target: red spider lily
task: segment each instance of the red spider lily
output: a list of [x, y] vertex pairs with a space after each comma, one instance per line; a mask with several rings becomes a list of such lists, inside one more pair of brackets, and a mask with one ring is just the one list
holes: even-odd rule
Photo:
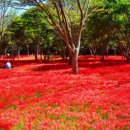
[[[21, 129], [31, 130], [32, 129], [53, 129], [64, 129], [62, 130], [77, 129], [82, 130], [87, 129], [102, 130], [126, 129], [130, 129], [130, 74], [130, 65], [125, 63], [120, 57], [108, 57], [104, 62], [100, 62], [98, 56], [96, 59], [92, 57], [86, 56], [79, 56], [79, 75], [71, 75], [71, 68], [65, 62], [57, 61], [53, 61], [49, 63], [44, 64], [40, 61], [37, 62], [29, 59], [22, 61], [22, 57], [19, 61], [16, 60], [12, 62], [13, 68], [8, 70], [3, 68], [0, 69], [0, 127], [6, 130]], [[5, 60], [0, 63], [4, 68]]]

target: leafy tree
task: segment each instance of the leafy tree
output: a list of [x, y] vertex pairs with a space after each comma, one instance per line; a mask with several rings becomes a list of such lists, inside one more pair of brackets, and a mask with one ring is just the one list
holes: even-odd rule
[[[30, 48], [31, 50], [34, 54], [37, 61], [37, 56], [40, 50], [41, 53], [43, 49], [44, 57], [45, 55], [49, 56], [51, 52], [54, 52], [54, 49], [52, 49], [52, 45], [55, 41], [57, 35], [56, 34], [51, 26], [47, 23], [44, 15], [36, 8], [31, 8], [21, 15], [21, 17], [16, 17], [12, 22], [10, 26], [10, 30], [12, 33], [12, 40], [14, 44], [13, 45], [14, 49], [15, 47], [17, 51], [19, 47], [20, 48], [22, 49], [26, 48], [29, 52]], [[59, 37], [58, 35], [57, 39]]]
[[[84, 24], [87, 17], [88, 10], [90, 5], [90, 0], [81, 0], [83, 1], [77, 0], [70, 1], [64, 0], [66, 1], [58, 0], [48, 0], [48, 2], [44, 4], [43, 5], [42, 0], [40, 2], [37, 0], [28, 0], [29, 3], [30, 2], [34, 2], [34, 4], [40, 8], [46, 15], [49, 23], [53, 26], [55, 30], [63, 39], [66, 46], [67, 47], [72, 58], [72, 72], [75, 74], [79, 73], [78, 72], [78, 57], [80, 46], [81, 38], [81, 34], [83, 27]], [[76, 12], [76, 16], [72, 15], [72, 12]], [[26, 3], [27, 1], [27, 0], [26, 1], [21, 1]], [[74, 25], [77, 24], [77, 26]], [[77, 16], [79, 17], [76, 17]]]
[[60, 55], [62, 58], [62, 60], [67, 60], [68, 56], [69, 58], [69, 53], [67, 48], [64, 43], [63, 39], [61, 37], [60, 38], [58, 34], [54, 32], [54, 37], [52, 43], [53, 41], [52, 48], [54, 49], [55, 53]]
[[[9, 25], [11, 21], [14, 16], [14, 12], [12, 8], [12, 3], [13, 5], [12, 0], [0, 0], [0, 45], [2, 49], [1, 50], [1, 54], [3, 54], [7, 44], [5, 44], [5, 38], [4, 34], [8, 35], [7, 34], [7, 30], [8, 26]], [[3, 45], [4, 44], [6, 45]]]
[[92, 10], [86, 25], [86, 27], [83, 32], [83, 35], [85, 35], [88, 37], [83, 39], [85, 39], [85, 41], [83, 41], [88, 43], [89, 51], [90, 49], [91, 54], [96, 55], [97, 53], [101, 55], [101, 60], [105, 59], [104, 58], [104, 54], [107, 54], [108, 52], [109, 42], [112, 37], [114, 32], [113, 31], [114, 22], [112, 20], [112, 15], [113, 13], [111, 9], [110, 9], [105, 5], [94, 5], [92, 8], [94, 9]]
[[12, 55], [16, 55], [20, 56], [20, 52], [22, 48], [24, 45], [25, 41], [24, 28], [22, 19], [20, 17], [16, 17], [16, 19], [15, 17], [11, 24], [9, 29], [12, 35], [11, 36], [12, 43], [13, 43], [11, 47], [12, 52], [11, 53]]
[[130, 62], [130, 38], [129, 40], [130, 34], [130, 1], [126, 0], [124, 1], [120, 1], [120, 3], [118, 5], [118, 9], [115, 11], [117, 11], [115, 15], [116, 15], [116, 19], [120, 26], [120, 28], [118, 28], [118, 41], [120, 49], [122, 53], [128, 62]]
[[115, 51], [118, 48], [125, 56], [128, 62], [129, 58], [129, 44], [130, 46], [129, 39], [129, 23], [130, 25], [129, 17], [130, 3], [128, 0], [122, 1], [124, 0], [117, 1], [119, 0], [108, 1], [110, 0], [106, 0], [99, 4], [94, 3], [92, 6], [93, 9], [92, 10], [86, 25], [86, 27], [83, 32], [83, 41], [88, 44], [87, 45], [92, 53], [93, 54], [97, 53], [103, 56], [101, 57], [102, 61], [104, 58], [104, 54], [109, 52], [107, 52], [110, 47]]
[[[50, 48], [51, 48], [52, 42], [51, 42], [53, 38], [53, 31], [52, 27], [49, 26], [47, 22], [44, 15], [36, 8], [32, 8], [30, 9], [24, 13], [21, 17], [22, 18], [25, 29], [25, 35], [27, 39], [28, 43], [28, 47], [29, 46], [33, 49], [35, 54], [35, 58], [37, 59], [38, 50], [41, 49], [38, 47], [43, 47], [44, 54], [48, 53]], [[46, 48], [46, 51], [44, 51], [45, 50]]]

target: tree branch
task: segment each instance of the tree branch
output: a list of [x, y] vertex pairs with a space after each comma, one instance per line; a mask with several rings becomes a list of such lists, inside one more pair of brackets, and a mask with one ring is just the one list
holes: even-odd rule
[[66, 16], [65, 17], [65, 13], [62, 6], [61, 2], [59, 2], [59, 6], [61, 11], [61, 14], [63, 18], [63, 22], [65, 26], [67, 35], [68, 37], [69, 43], [67, 43], [71, 45], [72, 48], [71, 48], [73, 51], [72, 47], [73, 48], [75, 48], [73, 41], [72, 42], [72, 37], [70, 32], [69, 27]]

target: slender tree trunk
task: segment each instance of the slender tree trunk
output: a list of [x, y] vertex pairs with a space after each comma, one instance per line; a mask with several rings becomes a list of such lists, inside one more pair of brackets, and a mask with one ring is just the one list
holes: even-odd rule
[[4, 58], [4, 53], [2, 53], [1, 58], [2, 61]]
[[37, 45], [34, 52], [35, 60], [38, 60], [38, 45]]
[[130, 51], [129, 48], [127, 48], [126, 53], [126, 59], [129, 64], [130, 61], [130, 53], [129, 55]]
[[30, 52], [29, 51], [29, 46], [27, 44], [26, 48], [27, 46], [27, 54], [29, 57]]
[[104, 61], [104, 55], [102, 55], [100, 59], [100, 61]]
[[114, 49], [114, 53], [115, 57], [117, 54], [116, 53], [116, 49]]
[[20, 57], [20, 53], [21, 49], [22, 48], [18, 47], [18, 61]]
[[35, 56], [35, 60], [38, 60], [38, 57], [36, 52], [34, 55]]
[[64, 62], [65, 59], [65, 51], [63, 49], [60, 54], [61, 57]]
[[108, 57], [109, 47], [109, 45], [106, 49], [106, 57]]
[[7, 55], [7, 48], [5, 48], [4, 51], [4, 55]]
[[89, 48], [90, 52], [90, 55], [93, 56], [92, 48]]
[[92, 56], [96, 56], [96, 50], [93, 46], [92, 51]]
[[100, 61], [104, 61], [104, 49], [106, 49], [102, 47], [100, 52], [100, 56], [102, 57], [100, 57]]
[[43, 55], [42, 50], [40, 54], [40, 59], [43, 60], [43, 57], [42, 59]]

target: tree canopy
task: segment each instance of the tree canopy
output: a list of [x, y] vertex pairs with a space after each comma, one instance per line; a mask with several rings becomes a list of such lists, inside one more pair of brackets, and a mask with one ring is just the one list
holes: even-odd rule
[[[117, 53], [121, 53], [129, 62], [130, 48], [129, 37], [130, 33], [129, 29], [130, 23], [129, 12], [130, 14], [130, 3], [128, 0], [122, 1], [124, 0], [111, 0], [113, 1], [106, 0], [102, 1], [98, 0], [91, 0], [91, 2], [86, 0], [68, 0], [60, 1], [50, 0], [46, 1], [30, 0], [26, 0], [22, 1], [21, 8], [22, 8], [26, 5], [30, 6], [30, 8], [26, 10], [23, 14], [15, 18], [11, 19], [3, 34], [1, 41], [1, 47], [5, 48], [9, 45], [17, 49], [30, 49], [31, 52], [35, 52], [38, 51], [39, 47], [41, 48], [43, 53], [48, 54], [56, 52], [56, 51], [64, 57], [67, 49], [69, 52], [70, 59], [72, 59], [72, 70], [74, 74], [78, 73], [78, 56], [80, 50], [82, 52], [86, 54], [90, 53], [85, 51], [85, 47], [89, 50], [92, 55], [100, 55], [102, 60], [104, 59], [104, 55], [107, 55], [113, 51], [115, 55]], [[19, 0], [15, 3], [15, 7], [21, 5]], [[31, 7], [35, 5], [37, 7]], [[79, 49], [81, 45], [81, 50]], [[86, 2], [86, 6], [84, 5]]]

